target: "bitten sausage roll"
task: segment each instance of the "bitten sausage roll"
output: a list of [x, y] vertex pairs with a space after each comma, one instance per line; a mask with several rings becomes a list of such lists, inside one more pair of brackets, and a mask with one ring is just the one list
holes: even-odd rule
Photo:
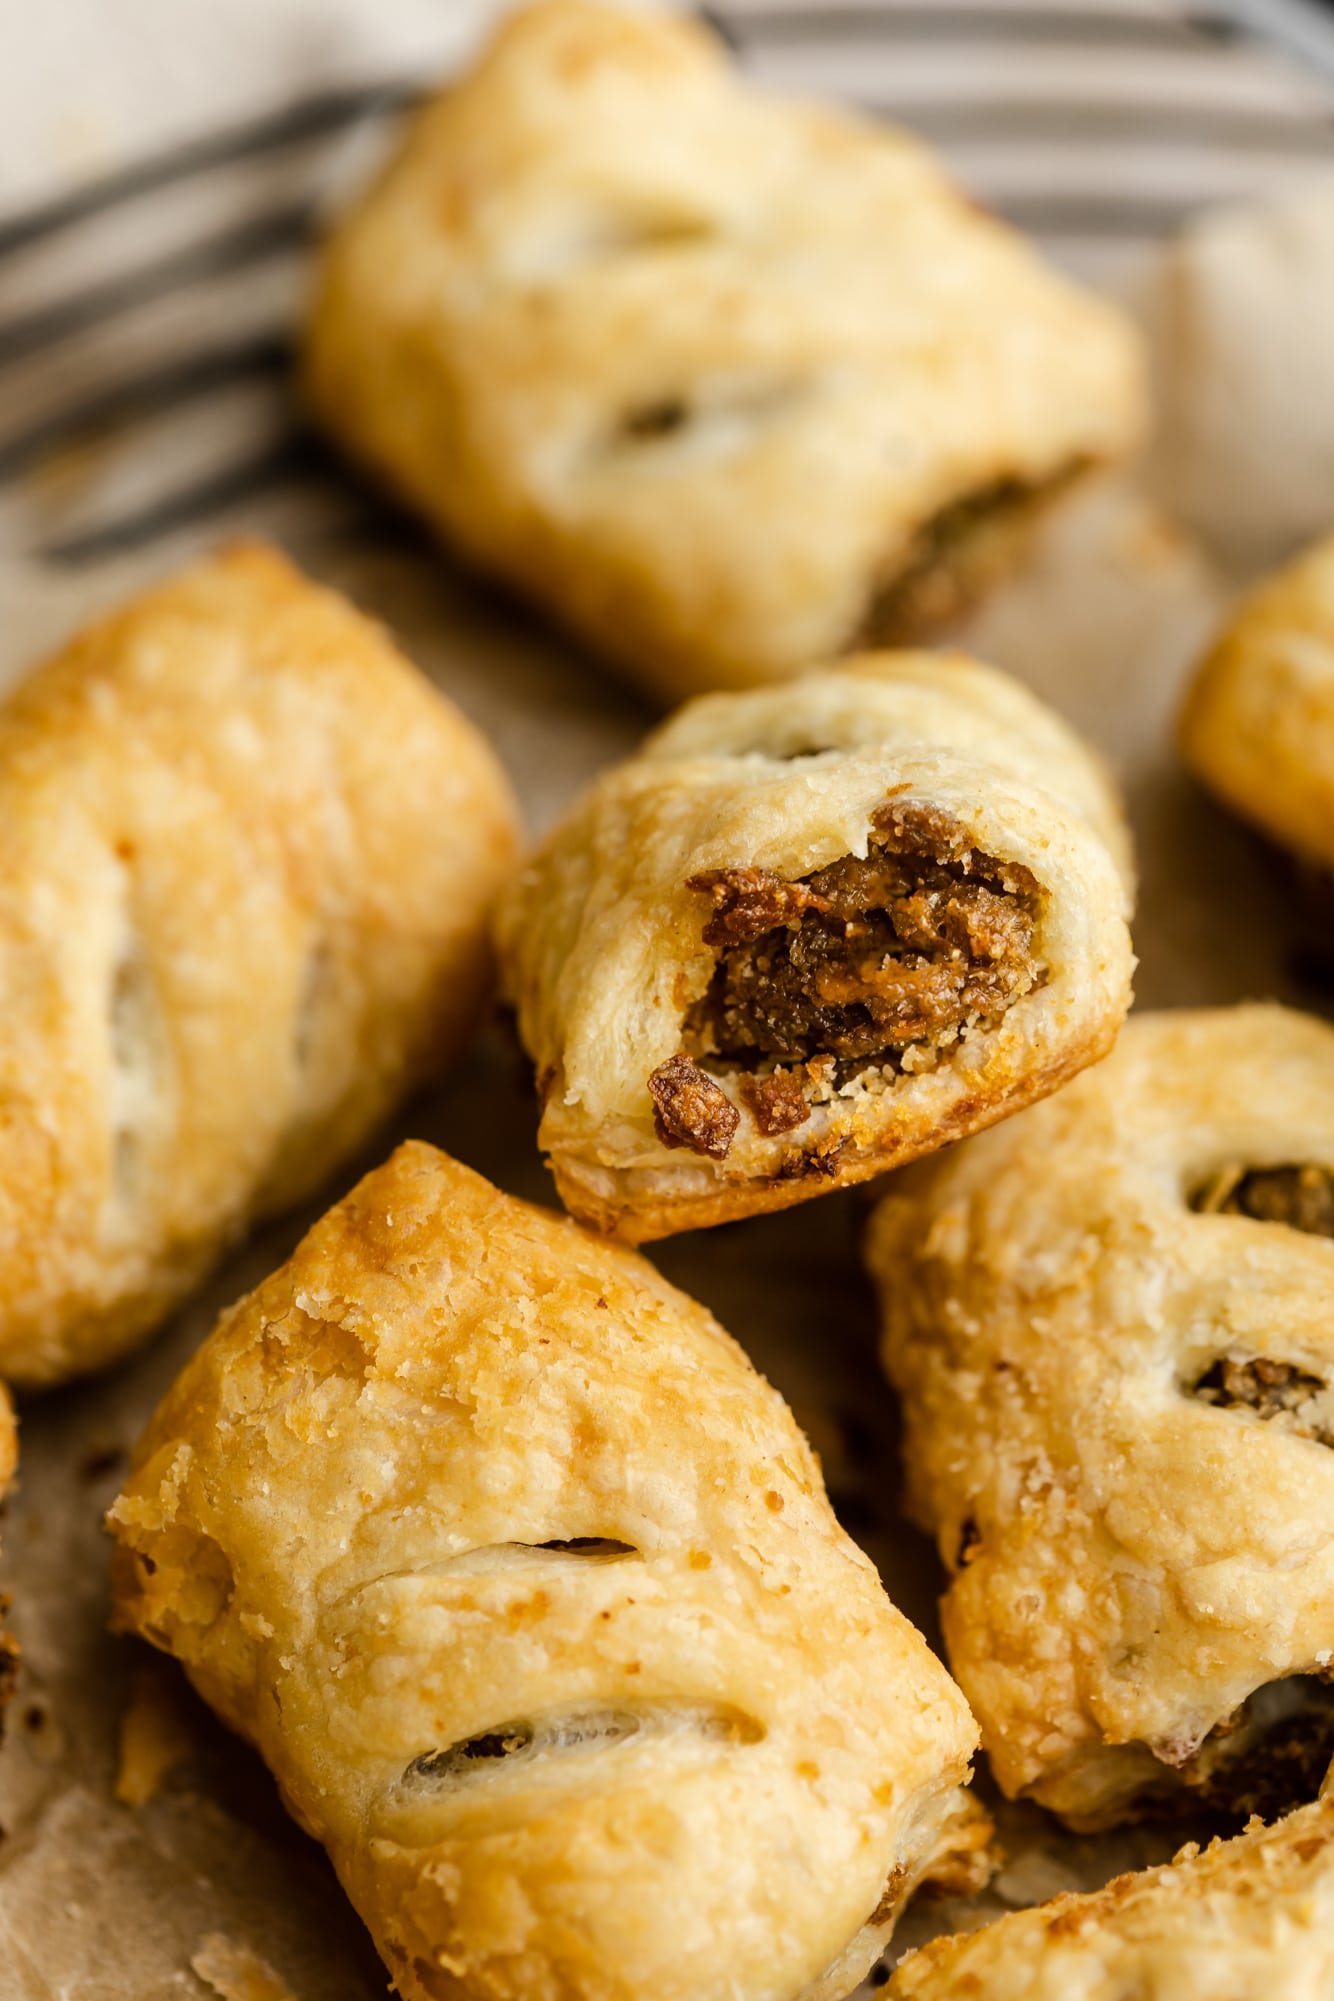
[[523, 872], [499, 912], [503, 975], [545, 1102], [540, 1135], [565, 1204], [583, 1219], [635, 1242], [790, 1204], [929, 1152], [1040, 1097], [1106, 1051], [1127, 1009], [1132, 961], [1126, 925], [1128, 846], [1116, 803], [1099, 766], [1060, 721], [1008, 678], [964, 659], [925, 655], [871, 655], [784, 687], [698, 700], [668, 722], [633, 759], [597, 782]]
[[904, 1448], [912, 1511], [935, 1536], [951, 1575], [942, 1615], [951, 1663], [978, 1716], [995, 1773], [1007, 1794], [1028, 1794], [1083, 1829], [1188, 1806], [1266, 1812], [1314, 1796], [1334, 1744], [1334, 1029], [1272, 1005], [1132, 1018], [1112, 1056], [1045, 1105], [890, 1183], [870, 1230], [870, 1263], [882, 1290], [887, 1368], [904, 1398]]
[[1302, 860], [1326, 870], [1334, 868], [1334, 538], [1333, 534], [1252, 593], [1200, 667], [1183, 711], [1180, 735], [1183, 756], [1196, 775], [1233, 810]]
[[484, 741], [367, 620], [262, 547], [242, 546], [204, 562], [91, 626], [17, 689], [0, 714], [0, 1372], [18, 1383], [48, 1382], [113, 1359], [156, 1324], [250, 1220], [303, 1196], [360, 1143], [408, 1085], [456, 1052], [488, 987], [488, 908], [515, 850], [514, 810], [504, 777]]
[[941, 1939], [906, 1957], [884, 1994], [888, 2001], [1122, 2001], [1320, 2001], [1334, 1991], [1334, 1799], [1325, 1798], [1266, 1828], [1260, 1825], [1201, 1850], [1192, 1843], [1168, 1866], [1121, 1876], [1093, 1895], [1064, 1895], [963, 1936]]
[[118, 1540], [116, 1622], [177, 1656], [204, 1697], [265, 1755], [299, 1821], [324, 1843], [406, 2001], [544, 2001], [556, 1995], [612, 2001], [829, 2001], [856, 1986], [908, 1889], [950, 1834], [976, 1733], [961, 1697], [832, 1516], [814, 1459], [786, 1407], [709, 1315], [633, 1255], [512, 1198], [425, 1145], [408, 1144], [322, 1219], [286, 1266], [222, 1319], [156, 1414], [109, 1520]]
[[767, 96], [738, 79], [703, 26], [580, 0], [540, 0], [506, 22], [474, 70], [421, 111], [396, 158], [335, 230], [324, 254], [306, 342], [306, 383], [316, 413], [343, 444], [411, 502], [468, 558], [529, 592], [593, 645], [665, 697], [771, 680], [858, 645], [896, 641], [950, 615], [1017, 560], [1033, 515], [1087, 467], [1122, 455], [1139, 437], [1143, 399], [1138, 341], [1124, 315], [1048, 270], [1017, 234], [970, 202], [915, 139], [846, 113]]

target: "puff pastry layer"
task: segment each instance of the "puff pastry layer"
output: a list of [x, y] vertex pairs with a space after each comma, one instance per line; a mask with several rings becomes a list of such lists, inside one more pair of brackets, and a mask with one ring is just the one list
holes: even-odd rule
[[781, 1206], [872, 1175], [1000, 1118], [1050, 1090], [1107, 1050], [1129, 1003], [1128, 839], [1103, 771], [1061, 722], [1008, 677], [957, 656], [875, 654], [775, 689], [699, 699], [668, 721], [635, 758], [599, 779], [525, 869], [499, 911], [503, 979], [537, 1072], [545, 1109], [539, 1135], [566, 1205], [583, 1219], [634, 1242]]
[[0, 1370], [18, 1383], [47, 1382], [113, 1359], [159, 1321], [251, 1219], [304, 1195], [362, 1141], [408, 1084], [454, 1054], [489, 984], [488, 908], [515, 850], [514, 810], [504, 777], [484, 741], [365, 618], [261, 547], [242, 546], [202, 563], [89, 627], [0, 706], [0, 1298]]
[[559, 1994], [615, 2001], [778, 2001], [846, 1993], [866, 1970], [889, 1918], [948, 1830], [976, 1735], [962, 1698], [833, 1518], [814, 1459], [786, 1407], [709, 1315], [633, 1255], [503, 1194], [428, 1146], [406, 1145], [318, 1224], [287, 1265], [222, 1320], [158, 1410], [109, 1520], [118, 1539], [116, 1621], [177, 1656], [204, 1697], [265, 1755], [299, 1821], [324, 1843], [407, 2001], [542, 2001]]
[[1325, 1798], [1266, 1828], [1258, 1824], [1230, 1840], [1185, 1848], [1170, 1866], [1120, 1876], [1096, 1894], [1062, 1896], [962, 1937], [939, 1940], [905, 1959], [885, 1992], [892, 2001], [1144, 2001], [1315, 2001], [1334, 1990], [1334, 1800]]
[[335, 230], [324, 256], [305, 349], [307, 390], [323, 422], [478, 564], [526, 589], [601, 651], [667, 697], [773, 679], [869, 640], [891, 641], [939, 619], [1013, 561], [1023, 518], [1082, 467], [1122, 454], [1139, 434], [1143, 396], [1137, 340], [1122, 315], [1048, 271], [1019, 237], [968, 201], [913, 138], [833, 110], [771, 98], [739, 82], [702, 26], [579, 0], [543, 0], [507, 21], [474, 71], [422, 111], [397, 157]]
[[1196, 775], [1232, 809], [1301, 858], [1327, 869], [1334, 866], [1334, 535], [1330, 535], [1248, 597], [1198, 671], [1181, 717], [1180, 739], [1183, 756]]
[[993, 1767], [1006, 1793], [1030, 1795], [1082, 1828], [1194, 1804], [1266, 1811], [1314, 1796], [1334, 1742], [1334, 1131], [1334, 1029], [1276, 1006], [1133, 1017], [1110, 1058], [1045, 1105], [892, 1182], [872, 1221], [868, 1255], [883, 1296], [885, 1364], [903, 1396], [909, 1501], [952, 1571], [942, 1613], [950, 1660], [978, 1716]]

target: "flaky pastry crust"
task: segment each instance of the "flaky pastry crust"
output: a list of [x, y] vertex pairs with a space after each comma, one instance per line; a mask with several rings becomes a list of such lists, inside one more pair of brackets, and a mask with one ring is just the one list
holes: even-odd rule
[[360, 1143], [410, 1083], [448, 1060], [470, 1028], [489, 983], [488, 908], [515, 851], [515, 814], [505, 779], [484, 741], [366, 619], [268, 550], [247, 544], [203, 562], [92, 625], [19, 687], [0, 711], [0, 988], [6, 1004], [0, 1050], [0, 1370], [18, 1383], [49, 1382], [111, 1360], [152, 1328], [251, 1220], [303, 1196]]
[[1267, 1827], [1258, 1822], [1246, 1832], [1201, 1850], [1192, 1843], [1168, 1866], [1122, 1875], [1094, 1894], [1064, 1895], [963, 1936], [941, 1939], [906, 1957], [885, 1992], [887, 2001], [1106, 2001], [1319, 2001], [1334, 1990], [1334, 1799], [1324, 1798]]
[[666, 723], [632, 760], [598, 780], [520, 875], [498, 912], [503, 978], [545, 1105], [539, 1136], [566, 1206], [593, 1225], [635, 1242], [792, 1204], [926, 1153], [1040, 1098], [1107, 1050], [1129, 1005], [1128, 837], [1102, 769], [1060, 721], [1008, 677], [957, 656], [873, 654], [777, 689], [698, 699]]
[[[804, 2001], [855, 1986], [879, 1944], [847, 1950], [868, 1920], [881, 1928], [948, 1831], [976, 1734], [961, 1697], [832, 1516], [814, 1459], [787, 1409], [711, 1317], [637, 1257], [504, 1194], [427, 1146], [406, 1145], [323, 1219], [279, 1272], [222, 1319], [156, 1414], [109, 1520], [117, 1541], [116, 1621], [178, 1657], [203, 1696], [267, 1758], [297, 1819], [324, 1843], [407, 2001], [543, 2001], [560, 1994], [616, 2001]], [[834, 1991], [820, 1977], [837, 1960], [847, 1985]]]
[[770, 97], [737, 79], [713, 35], [694, 22], [622, 11], [593, 0], [543, 0], [507, 20], [472, 73], [427, 105], [381, 178], [335, 229], [324, 254], [306, 342], [305, 377], [315, 412], [343, 444], [421, 510], [468, 558], [528, 591], [606, 655], [665, 697], [780, 678], [866, 639], [897, 640], [944, 615], [1014, 561], [1017, 522], [1082, 468], [1123, 454], [1139, 435], [1143, 401], [1138, 341], [1121, 313], [1047, 270], [1016, 234], [964, 197], [915, 139], [844, 112]]
[[885, 1363], [903, 1398], [908, 1501], [951, 1570], [942, 1619], [952, 1666], [978, 1715], [994, 1771], [1007, 1794], [1028, 1794], [1081, 1828], [1192, 1805], [1266, 1811], [1314, 1796], [1334, 1739], [1334, 1338], [1334, 1029], [1288, 1010], [1259, 1006], [1132, 1017], [1111, 1057], [1043, 1106], [890, 1183], [869, 1231], [869, 1261], [883, 1295]]
[[1326, 870], [1334, 866], [1334, 538], [1332, 534], [1248, 596], [1198, 670], [1181, 716], [1180, 743], [1186, 764], [1224, 803], [1284, 847]]

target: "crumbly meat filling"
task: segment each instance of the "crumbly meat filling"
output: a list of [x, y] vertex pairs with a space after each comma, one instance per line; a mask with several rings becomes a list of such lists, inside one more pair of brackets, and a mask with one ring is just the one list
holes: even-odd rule
[[1179, 1770], [1190, 1794], [1210, 1809], [1243, 1816], [1258, 1813], [1268, 1820], [1316, 1797], [1334, 1754], [1334, 1687], [1317, 1676], [1293, 1676], [1260, 1687], [1234, 1715], [1216, 1727]]
[[1238, 1166], [1223, 1169], [1192, 1195], [1191, 1205], [1198, 1213], [1242, 1215], [1257, 1221], [1277, 1223], [1311, 1234], [1334, 1238], [1334, 1171], [1319, 1165], [1303, 1164], [1248, 1170]]
[[718, 1160], [726, 1156], [740, 1121], [740, 1115], [718, 1083], [683, 1055], [678, 1055], [659, 1066], [648, 1078], [648, 1089], [654, 1105], [654, 1122], [658, 1140], [669, 1148], [685, 1147]]
[[[1221, 1356], [1188, 1386], [1191, 1396], [1221, 1409], [1248, 1409], [1265, 1422], [1277, 1422], [1284, 1430], [1334, 1448], [1334, 1403], [1329, 1382], [1293, 1363], [1265, 1356]], [[1319, 1165], [1302, 1164], [1255, 1169], [1232, 1165], [1218, 1171], [1190, 1195], [1190, 1205], [1197, 1213], [1238, 1215], [1260, 1222], [1278, 1224], [1322, 1237], [1334, 1237], [1334, 1171]]]
[[1322, 1379], [1289, 1363], [1265, 1357], [1246, 1358], [1219, 1357], [1191, 1388], [1193, 1397], [1222, 1409], [1249, 1409], [1263, 1421], [1280, 1420], [1283, 1430], [1334, 1447], [1334, 1431], [1322, 1401], [1329, 1387]]
[[1029, 869], [981, 852], [955, 818], [935, 809], [893, 803], [877, 811], [867, 857], [846, 856], [796, 882], [752, 866], [719, 869], [690, 878], [687, 886], [713, 901], [702, 939], [718, 951], [707, 991], [686, 1015], [683, 1049], [648, 1078], [658, 1133], [665, 1143], [723, 1159], [740, 1117], [708, 1072], [724, 1067], [743, 1072], [739, 1093], [758, 1131], [770, 1137], [805, 1123], [817, 1088], [842, 1087], [862, 1071], [927, 1068], [971, 1030], [992, 1025], [1020, 998], [1041, 986], [1047, 977], [1038, 946], [1041, 891]]
[[886, 644], [931, 631], [961, 615], [1021, 562], [1046, 509], [1086, 470], [1085, 462], [1077, 459], [1045, 480], [999, 479], [947, 504], [921, 526], [907, 551], [876, 592], [857, 637], [856, 644]]
[[951, 1044], [968, 1028], [994, 1021], [1045, 978], [1037, 948], [1039, 886], [1027, 868], [979, 852], [956, 820], [921, 807], [889, 806], [877, 814], [867, 857], [844, 857], [798, 882], [786, 883], [757, 869], [721, 870], [692, 878], [689, 886], [712, 896], [715, 910], [702, 935], [720, 949], [711, 984], [686, 1021], [686, 1043], [695, 1055], [750, 1066], [768, 1059], [789, 1066], [832, 1055], [843, 1069], [872, 1061], [898, 1063], [909, 1047]]

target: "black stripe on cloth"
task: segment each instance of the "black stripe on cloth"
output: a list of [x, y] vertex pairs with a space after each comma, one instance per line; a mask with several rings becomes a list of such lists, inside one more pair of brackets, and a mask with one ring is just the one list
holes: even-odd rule
[[129, 165], [0, 224], [0, 258], [131, 199], [246, 158], [339, 130], [364, 119], [400, 110], [423, 94], [419, 81], [374, 84], [311, 96], [272, 114], [172, 148]]
[[136, 512], [57, 540], [38, 551], [44, 560], [72, 564], [97, 561], [139, 547], [187, 526], [197, 525], [230, 508], [287, 484], [305, 483], [333, 484], [335, 460], [315, 434], [295, 429], [244, 460], [224, 468], [190, 486], [160, 497]]
[[1068, 10], [970, 6], [947, 0], [914, 8], [817, 4], [802, 6], [717, 6], [709, 12], [732, 45], [744, 48], [757, 41], [840, 39], [894, 39], [926, 42], [964, 39], [974, 43], [1019, 42], [1058, 45], [1198, 50], [1204, 40], [1239, 39], [1244, 31], [1239, 23], [1223, 13], [1202, 10], [1174, 16], [1131, 13], [1095, 5], [1071, 6]]
[[909, 125], [936, 143], [1035, 141], [1075, 146], [1084, 141], [1126, 141], [1141, 145], [1195, 148], [1208, 145], [1284, 155], [1334, 155], [1334, 102], [1328, 114], [1297, 106], [1290, 113], [1177, 104], [1024, 100], [1008, 98], [991, 101], [933, 103], [916, 99], [900, 107], [880, 100], [861, 100], [861, 108], [876, 117]]
[[712, 5], [702, 5], [697, 10], [699, 16], [727, 46], [735, 51], [740, 50], [740, 40], [729, 19], [719, 7]]
[[0, 366], [10, 364], [103, 321], [204, 279], [227, 274], [303, 246], [312, 236], [314, 203], [303, 201], [205, 239], [152, 264], [141, 266], [54, 304], [0, 326]]
[[1118, 238], [1152, 243], [1179, 228], [1188, 215], [1196, 215], [1211, 204], [1192, 194], [1132, 197], [1090, 191], [1066, 193], [1056, 190], [1012, 195], [990, 200], [981, 195], [980, 205], [1007, 219], [1013, 226], [1037, 238]]
[[47, 455], [93, 435], [104, 434], [155, 415], [199, 401], [245, 380], [285, 378], [292, 366], [293, 352], [290, 342], [276, 335], [186, 355], [159, 364], [151, 372], [108, 385], [0, 443], [0, 485], [13, 480]]

